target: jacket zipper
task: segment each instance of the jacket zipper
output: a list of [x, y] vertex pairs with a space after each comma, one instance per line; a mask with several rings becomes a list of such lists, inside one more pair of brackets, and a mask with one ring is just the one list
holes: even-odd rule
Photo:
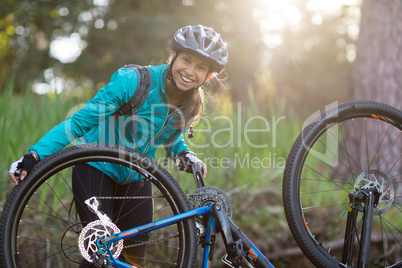
[[[177, 113], [177, 109], [172, 113], [169, 116], [169, 109], [168, 109], [166, 114], [165, 121], [162, 127], [159, 132], [155, 135], [147, 145], [144, 150], [143, 153], [146, 154], [151, 144], [158, 138], [159, 138], [165, 129], [168, 123], [175, 113]], [[167, 97], [168, 108], [170, 105], [170, 103]]]
[[[162, 134], [167, 125], [171, 118], [177, 111], [173, 112], [170, 116], [169, 114], [169, 110], [166, 117], [164, 124], [161, 129], [147, 145], [143, 152], [143, 154], [146, 154], [151, 144], [154, 141]], [[130, 173], [130, 176], [123, 181], [122, 184], [125, 184], [132, 180], [132, 177]], [[140, 174], [139, 176], [141, 176]]]

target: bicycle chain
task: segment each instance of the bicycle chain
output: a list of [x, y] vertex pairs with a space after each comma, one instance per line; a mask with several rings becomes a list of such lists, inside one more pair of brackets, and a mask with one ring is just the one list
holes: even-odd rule
[[97, 196], [96, 198], [101, 200], [112, 199], [143, 199], [160, 198], [166, 198], [162, 195], [157, 195], [159, 196]]
[[[96, 196], [97, 199], [102, 200], [117, 199], [115, 200], [126, 199], [142, 199], [161, 198], [165, 198], [165, 196], [163, 195], [159, 195], [155, 196]], [[195, 192], [191, 194], [186, 194], [187, 198], [189, 198], [197, 196], [205, 196], [205, 193], [195, 193]]]

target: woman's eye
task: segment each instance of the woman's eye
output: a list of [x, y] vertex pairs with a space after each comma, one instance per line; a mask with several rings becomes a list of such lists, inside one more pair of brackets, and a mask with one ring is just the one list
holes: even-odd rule
[[198, 67], [200, 69], [198, 70], [205, 71], [207, 70], [207, 67], [203, 65]]

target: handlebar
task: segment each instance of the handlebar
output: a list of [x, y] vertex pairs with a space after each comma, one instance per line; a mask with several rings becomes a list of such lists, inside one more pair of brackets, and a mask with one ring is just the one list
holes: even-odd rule
[[200, 165], [196, 162], [188, 161], [185, 163], [184, 164], [181, 160], [178, 166], [180, 170], [188, 172], [190, 172], [192, 171], [197, 189], [203, 187], [205, 187], [205, 184], [204, 179], [202, 175], [202, 170]]
[[196, 186], [197, 189], [203, 187], [205, 187], [205, 184], [204, 179], [202, 175], [202, 170], [199, 164], [197, 163], [192, 163], [191, 166], [192, 166], [193, 174]]

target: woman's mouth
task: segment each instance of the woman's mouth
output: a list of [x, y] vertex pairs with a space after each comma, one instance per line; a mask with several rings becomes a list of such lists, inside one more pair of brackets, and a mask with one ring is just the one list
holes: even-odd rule
[[181, 80], [188, 84], [189, 84], [194, 82], [195, 81], [183, 75], [180, 75]]

